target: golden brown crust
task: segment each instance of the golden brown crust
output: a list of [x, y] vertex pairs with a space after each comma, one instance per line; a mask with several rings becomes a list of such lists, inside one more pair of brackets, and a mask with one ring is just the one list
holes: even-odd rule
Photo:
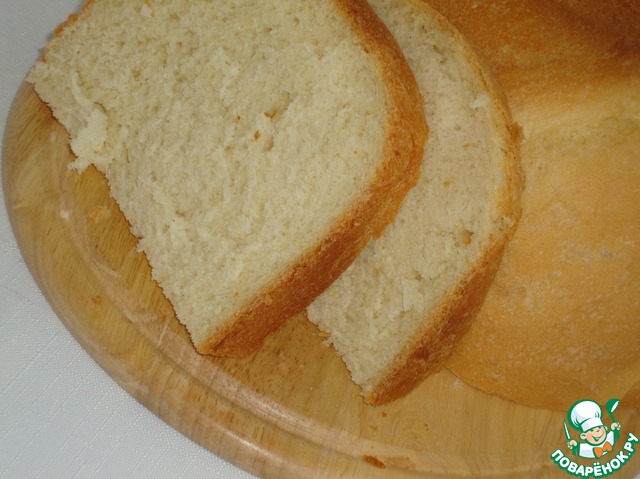
[[[428, 0], [428, 3], [458, 28], [471, 44], [486, 60], [503, 87], [512, 111], [524, 115], [540, 106], [579, 100], [586, 83], [599, 81], [613, 65], [622, 69], [625, 57], [638, 57], [640, 53], [640, 16], [637, 5], [632, 8], [627, 0], [612, 0], [608, 2], [563, 0], [496, 0], [489, 2], [479, 2], [472, 0]], [[615, 28], [610, 28], [614, 21], [618, 23]]]
[[[511, 206], [514, 222], [509, 230], [502, 236], [498, 238], [470, 270], [468, 276], [459, 282], [424, 321], [424, 326], [405, 347], [400, 355], [396, 357], [388, 372], [378, 383], [372, 391], [365, 396], [365, 402], [375, 405], [385, 404], [402, 397], [409, 393], [427, 377], [443, 368], [455, 350], [461, 338], [465, 335], [479, 311], [498, 271], [504, 251], [515, 231], [519, 215], [517, 202], [505, 202]], [[517, 192], [520, 184], [517, 166], [509, 175], [515, 188], [512, 192]], [[512, 150], [514, 161], [516, 157]]]
[[640, 8], [637, 3], [620, 0], [605, 2], [565, 0], [504, 0], [488, 3], [465, 0], [430, 0], [489, 60], [506, 91], [515, 118], [524, 129], [522, 160], [527, 178], [521, 225], [506, 250], [502, 264], [477, 318], [447, 366], [463, 380], [480, 389], [529, 406], [563, 410], [585, 396], [601, 402], [613, 397], [622, 397], [624, 406], [640, 405], [640, 322], [639, 251], [635, 243], [640, 235], [637, 185], [640, 180], [637, 155], [640, 138]]
[[429, 375], [443, 368], [461, 338], [468, 329], [480, 308], [498, 269], [505, 247], [514, 232], [521, 213], [520, 196], [524, 182], [518, 155], [521, 133], [519, 127], [514, 125], [500, 86], [485, 67], [482, 60], [457, 31], [439, 14], [420, 1], [412, 1], [413, 5], [438, 22], [443, 29], [448, 29], [464, 48], [466, 58], [472, 65], [476, 75], [491, 98], [496, 112], [497, 119], [492, 130], [502, 137], [504, 160], [503, 164], [505, 185], [499, 204], [502, 217], [510, 219], [511, 223], [500, 231], [496, 226], [496, 236], [478, 261], [468, 269], [468, 273], [424, 320], [424, 325], [394, 361], [387, 373], [364, 399], [368, 404], [384, 404], [406, 395]]
[[386, 86], [386, 98], [389, 114], [386, 130], [388, 138], [384, 148], [384, 159], [368, 189], [321, 242], [303, 255], [298, 263], [293, 266], [243, 310], [222, 330], [197, 347], [200, 353], [229, 356], [245, 356], [259, 347], [267, 336], [279, 328], [289, 318], [302, 311], [349, 266], [372, 237], [379, 235], [395, 216], [407, 192], [416, 184], [419, 177], [424, 145], [427, 134], [427, 126], [422, 107], [423, 102], [412, 72], [395, 40], [368, 4], [361, 0], [334, 0], [337, 6], [350, 18], [354, 28], [363, 45], [375, 57]]
[[[319, 244], [302, 254], [299, 261], [262, 292], [224, 327], [206, 341], [195, 346], [201, 353], [230, 356], [244, 356], [255, 350], [269, 334], [275, 331], [290, 317], [303, 310], [350, 264], [373, 236], [379, 235], [395, 215], [406, 194], [416, 183], [419, 177], [422, 156], [427, 130], [420, 94], [414, 77], [394, 39], [366, 2], [362, 0], [333, 0], [338, 8], [349, 18], [365, 49], [374, 56], [385, 83], [388, 108], [387, 140], [384, 146], [384, 159], [368, 189]], [[55, 35], [59, 36], [63, 30], [73, 25], [95, 0], [86, 0], [80, 13], [72, 15], [56, 29]]]
[[507, 242], [506, 238], [502, 242], [495, 244], [493, 249], [487, 252], [465, 280], [461, 281], [458, 285], [425, 320], [426, 327], [421, 330], [405, 348], [401, 356], [397, 357], [386, 376], [379, 382], [374, 390], [365, 396], [365, 402], [376, 405], [388, 403], [409, 393], [429, 375], [442, 369], [455, 349], [459, 341], [467, 331], [480, 308], [497, 272], [503, 252]]
[[[553, 150], [550, 163], [538, 163], [540, 171], [531, 171], [528, 191], [525, 196], [523, 220], [507, 250], [500, 270], [478, 317], [448, 366], [463, 380], [483, 390], [529, 406], [565, 410], [578, 399], [588, 397], [600, 402], [625, 395], [640, 376], [640, 325], [638, 321], [640, 289], [640, 253], [636, 242], [640, 235], [640, 209], [637, 199], [637, 186], [640, 179], [637, 151], [640, 140], [640, 122], [614, 118], [594, 123], [601, 135], [596, 143], [587, 136], [574, 144], [551, 137], [526, 140], [522, 157], [529, 160], [546, 157]], [[638, 405], [636, 396], [625, 400], [625, 406]]]

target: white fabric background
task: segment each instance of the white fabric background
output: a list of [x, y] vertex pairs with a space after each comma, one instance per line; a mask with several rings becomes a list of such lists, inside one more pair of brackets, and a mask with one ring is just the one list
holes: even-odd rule
[[[109, 377], [74, 340], [51, 309], [28, 272], [12, 233], [2, 192], [0, 212], [0, 477], [8, 479], [43, 478], [212, 478], [229, 479], [254, 477], [210, 453], [171, 428], [134, 400]], [[82, 3], [78, 0], [0, 0], [0, 138], [4, 137], [6, 119], [15, 94], [29, 69], [40, 53], [40, 49], [52, 30]]]

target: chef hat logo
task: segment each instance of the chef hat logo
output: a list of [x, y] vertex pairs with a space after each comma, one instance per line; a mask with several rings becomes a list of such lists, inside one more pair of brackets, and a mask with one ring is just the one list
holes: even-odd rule
[[573, 427], [575, 429], [584, 433], [596, 427], [603, 426], [602, 417], [602, 409], [597, 402], [590, 400], [583, 400], [574, 404], [568, 412], [568, 421]]

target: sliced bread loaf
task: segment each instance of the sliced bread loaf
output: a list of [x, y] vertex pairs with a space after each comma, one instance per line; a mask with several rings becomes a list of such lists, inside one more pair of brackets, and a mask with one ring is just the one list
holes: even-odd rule
[[348, 270], [307, 309], [309, 319], [328, 335], [327, 340], [344, 360], [355, 383], [361, 386], [364, 399], [370, 403], [384, 403], [408, 393], [427, 375], [443, 365], [479, 308], [497, 268], [505, 245], [519, 217], [518, 199], [522, 181], [517, 155], [516, 131], [498, 90], [460, 34], [436, 12], [418, 0], [371, 0], [371, 4], [397, 39], [414, 71], [423, 95], [430, 131], [424, 157], [424, 174], [416, 188], [411, 191], [396, 218], [380, 237], [370, 243]]
[[407, 191], [417, 182], [427, 130], [417, 84], [396, 42], [364, 0], [285, 1], [230, 0], [92, 0], [58, 30], [28, 79], [69, 133], [77, 171], [94, 164], [107, 178], [111, 193], [131, 225], [161, 287], [201, 353], [241, 356], [252, 351], [288, 318], [303, 309], [348, 266], [373, 235], [379, 234], [394, 216]]
[[522, 128], [521, 162], [528, 184], [522, 196], [523, 213], [517, 231], [506, 249], [500, 269], [474, 322], [446, 366], [470, 386], [529, 407], [565, 411], [580, 398], [589, 398], [603, 405], [611, 398], [620, 398], [622, 408], [640, 407], [640, 196], [640, 6], [637, 1], [507, 0], [500, 9], [472, 0], [432, 0], [432, 5], [446, 15], [478, 50], [488, 56], [508, 98], [515, 119]]

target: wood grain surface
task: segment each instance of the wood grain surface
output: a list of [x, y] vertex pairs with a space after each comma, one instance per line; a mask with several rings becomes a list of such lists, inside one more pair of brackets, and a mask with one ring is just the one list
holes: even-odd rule
[[[324, 345], [319, 331], [301, 316], [293, 319], [252, 356], [241, 360], [204, 357], [197, 353], [158, 286], [151, 280], [149, 267], [116, 204], [110, 199], [105, 179], [92, 168], [80, 175], [67, 169], [72, 157], [65, 132], [26, 83], [17, 95], [6, 130], [3, 155], [3, 176], [7, 205], [16, 237], [28, 266], [59, 317], [91, 356], [127, 391], [166, 422], [206, 448], [258, 476], [269, 478], [492, 477], [551, 478], [570, 477], [549, 458], [557, 448], [568, 453], [563, 428], [564, 413], [523, 407], [473, 389], [445, 371], [428, 379], [407, 397], [384, 406], [365, 406], [336, 354]], [[639, 413], [622, 405], [615, 418], [623, 424], [623, 438], [628, 431], [640, 436]], [[613, 476], [621, 479], [635, 476], [640, 469], [640, 456], [631, 460]]]

